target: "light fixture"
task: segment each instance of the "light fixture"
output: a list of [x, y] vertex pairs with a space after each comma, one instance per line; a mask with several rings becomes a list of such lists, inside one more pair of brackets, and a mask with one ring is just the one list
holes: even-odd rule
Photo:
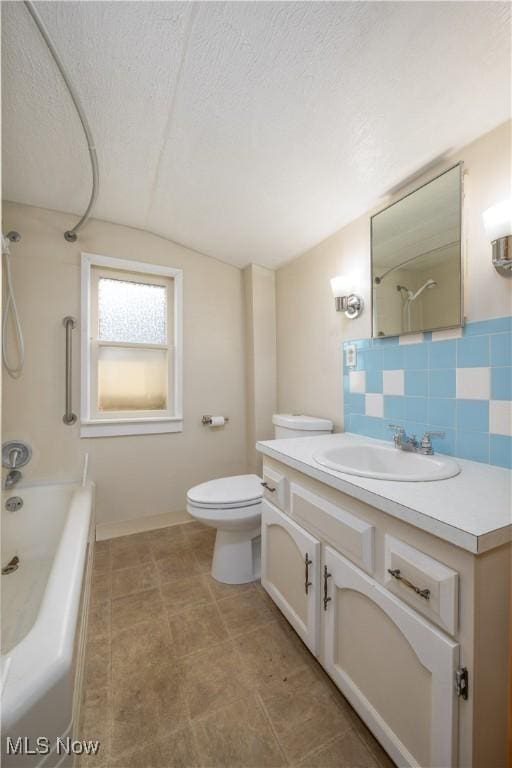
[[498, 272], [503, 275], [512, 276], [512, 198], [501, 202], [487, 209], [483, 214], [483, 218], [486, 231], [492, 245], [492, 262]]
[[351, 284], [350, 278], [344, 275], [332, 277], [330, 281], [332, 290], [335, 300], [336, 311], [340, 312], [344, 311], [346, 315], [349, 319], [354, 319], [359, 316], [363, 309], [363, 300], [353, 292]]

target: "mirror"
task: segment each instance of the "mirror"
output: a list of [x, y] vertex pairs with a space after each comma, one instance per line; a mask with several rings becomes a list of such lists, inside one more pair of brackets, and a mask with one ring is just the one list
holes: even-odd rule
[[435, 330], [462, 325], [461, 231], [462, 181], [462, 164], [458, 164], [386, 208], [371, 218], [371, 233], [373, 337], [393, 336], [428, 330]]

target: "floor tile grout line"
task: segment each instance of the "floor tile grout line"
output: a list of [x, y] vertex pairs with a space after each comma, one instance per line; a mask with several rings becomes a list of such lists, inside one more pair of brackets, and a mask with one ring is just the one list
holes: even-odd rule
[[264, 703], [259, 691], [255, 690], [255, 696], [257, 701], [264, 718], [267, 722], [270, 728], [276, 742], [278, 746], [280, 752], [287, 766], [292, 766], [292, 761], [288, 757], [284, 748], [280, 740], [271, 718]]
[[341, 742], [349, 733], [356, 733], [355, 729], [351, 726], [348, 726], [346, 730], [342, 734], [337, 734], [329, 738], [324, 742], [320, 745], [309, 751], [304, 754], [297, 763], [298, 766], [301, 766], [305, 760], [312, 758], [319, 754], [323, 750], [339, 741]]
[[[281, 614], [277, 613], [262, 621], [258, 618], [256, 624], [241, 631], [231, 629], [224, 616], [220, 606], [230, 600], [252, 595], [251, 588], [238, 593], [217, 596], [211, 584], [211, 574], [202, 571], [165, 582], [158, 578], [154, 586], [114, 598], [110, 595], [97, 603], [110, 613], [110, 628], [108, 633], [96, 639], [108, 638], [109, 677], [106, 683], [111, 695], [107, 703], [109, 716], [108, 731], [110, 740], [112, 739], [113, 719], [113, 695], [114, 691], [112, 646], [114, 637], [120, 632], [126, 631], [131, 625], [113, 632], [113, 604], [115, 600], [140, 594], [155, 589], [159, 594], [162, 613], [156, 620], [165, 622], [171, 645], [173, 641], [170, 619], [206, 605], [215, 607], [215, 612], [226, 635], [222, 640], [194, 651], [173, 658], [174, 665], [179, 668], [195, 657], [216, 649], [223, 645], [230, 648], [236, 657], [238, 665], [242, 668], [242, 683], [251, 683], [250, 665], [241, 652], [238, 641], [244, 637], [254, 635], [270, 624], [279, 624]], [[356, 723], [347, 722], [347, 726], [342, 734], [337, 734], [303, 755], [296, 761], [289, 759], [275, 729], [260, 692], [256, 690], [253, 694], [283, 758], [287, 765], [300, 764], [309, 757], [315, 756], [328, 746], [346, 737], [349, 733], [353, 733], [368, 755], [382, 768], [383, 764], [369, 742], [365, 740], [364, 733], [359, 731]], [[162, 591], [166, 584], [194, 577], [204, 585], [211, 601], [196, 603], [171, 614], [165, 604]], [[304, 645], [310, 656], [309, 665], [305, 659], [292, 672], [310, 668], [316, 679], [326, 687], [326, 695], [342, 712], [347, 708], [352, 709], [348, 703], [344, 706], [344, 696], [337, 690], [332, 689], [334, 683], [319, 666], [318, 661]], [[196, 730], [201, 717], [192, 718], [189, 700], [185, 694], [184, 699], [186, 722], [186, 727], [190, 728], [194, 746], [199, 759], [200, 753]], [[117, 569], [109, 569], [102, 572], [112, 579], [113, 573], [121, 573], [135, 566]], [[204, 717], [212, 716], [226, 704], [221, 703], [214, 706]], [[245, 698], [245, 694], [234, 697], [229, 706]], [[157, 560], [151, 547], [151, 564], [156, 566]], [[154, 620], [145, 618], [135, 624], [150, 622]], [[194, 558], [200, 567], [194, 548], [191, 549]], [[288, 624], [286, 628], [293, 634], [293, 628]], [[111, 752], [109, 743], [109, 758]]]

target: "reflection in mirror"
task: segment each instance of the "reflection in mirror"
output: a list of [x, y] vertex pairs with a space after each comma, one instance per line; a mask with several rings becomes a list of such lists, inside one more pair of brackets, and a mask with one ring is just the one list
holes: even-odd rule
[[373, 310], [373, 336], [390, 336], [462, 325], [461, 255], [461, 183], [462, 165], [458, 164], [371, 218]]

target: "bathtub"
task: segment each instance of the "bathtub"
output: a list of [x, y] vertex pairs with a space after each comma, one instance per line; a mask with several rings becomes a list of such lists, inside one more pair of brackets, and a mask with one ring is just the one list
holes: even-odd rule
[[[3, 494], [1, 563], [3, 569], [15, 555], [19, 558], [19, 568], [1, 577], [2, 606], [1, 688], [2, 704], [2, 767], [29, 766], [45, 768], [73, 765], [73, 755], [66, 755], [67, 739], [76, 739], [80, 708], [87, 614], [93, 551], [94, 513], [94, 487], [91, 482], [83, 485], [59, 484], [13, 489]], [[23, 501], [22, 509], [12, 512], [5, 510], [5, 499], [18, 495]]]

